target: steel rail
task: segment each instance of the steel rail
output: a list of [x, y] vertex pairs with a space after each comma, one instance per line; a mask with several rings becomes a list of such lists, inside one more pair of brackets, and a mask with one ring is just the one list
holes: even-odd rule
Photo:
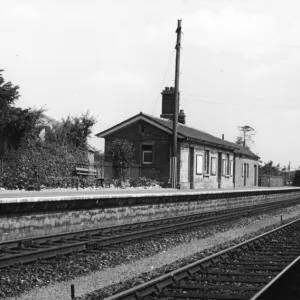
[[[238, 254], [253, 248], [255, 245], [263, 243], [271, 237], [274, 237], [282, 232], [288, 232], [289, 229], [300, 225], [300, 219], [298, 219], [282, 226], [238, 244], [223, 250], [219, 252], [179, 268], [173, 271], [153, 279], [149, 281], [129, 289], [106, 298], [106, 300], [140, 300], [148, 296], [154, 296], [155, 299], [162, 297], [168, 297], [160, 295], [164, 289], [169, 287], [176, 286], [181, 281], [192, 277], [211, 266], [215, 266], [219, 263]], [[203, 298], [198, 294], [196, 299], [246, 299], [257, 300], [261, 298], [255, 298], [230, 295], [226, 298], [220, 294], [220, 298], [207, 295], [207, 298]], [[282, 272], [272, 280], [277, 280]], [[292, 264], [283, 269], [285, 270], [289, 269]], [[246, 273], [247, 276], [251, 276], [251, 273]], [[189, 298], [187, 295], [181, 298]], [[298, 258], [293, 261], [298, 262]], [[182, 295], [176, 295], [180, 298]], [[263, 298], [267, 300], [271, 298]], [[269, 276], [273, 273], [268, 273]], [[260, 273], [265, 276], [266, 274]], [[237, 274], [232, 274], [236, 276]]]
[[[240, 217], [244, 214], [250, 214], [260, 212], [263, 210], [273, 209], [294, 204], [300, 200], [291, 199], [290, 201], [284, 200], [284, 203], [280, 201], [269, 204], [259, 205], [238, 209], [230, 210], [222, 211], [218, 214], [211, 217], [204, 217], [190, 221], [188, 216], [175, 217], [176, 221], [185, 217], [189, 220], [177, 224], [169, 224], [165, 225], [165, 219], [159, 221], [163, 223], [163, 226], [157, 226], [157, 222], [154, 227], [155, 221], [150, 221], [132, 224], [128, 224], [124, 226], [107, 227], [103, 229], [95, 229], [56, 235], [39, 238], [16, 241], [9, 243], [1, 243], [0, 246], [2, 249], [2, 256], [0, 256], [0, 268], [8, 267], [14, 264], [31, 262], [43, 258], [49, 258], [74, 252], [89, 250], [100, 248], [108, 245], [130, 241], [163, 233], [214, 223], [218, 221], [223, 221]], [[6, 245], [16, 245], [16, 250], [10, 250], [15, 248], [3, 247]], [[143, 229], [144, 224], [151, 224], [150, 228]], [[46, 243], [52, 238], [56, 242], [53, 244]], [[61, 240], [65, 244], [61, 245], [54, 244]], [[111, 229], [112, 236], [105, 236], [105, 233], [109, 233]], [[167, 218], [171, 223], [173, 218]], [[35, 239], [38, 243], [34, 244]], [[196, 213], [193, 217], [197, 216]]]
[[[299, 256], [295, 259], [288, 265], [268, 283], [265, 287], [252, 297], [251, 298], [250, 300], [260, 300], [277, 299], [273, 297], [275, 296], [273, 295], [278, 296], [281, 291], [282, 294], [282, 291], [286, 284], [285, 284], [284, 280], [293, 273], [295, 269], [300, 267], [300, 256]], [[297, 276], [299, 279], [299, 269], [295, 277]], [[284, 299], [288, 299], [285, 294]], [[300, 290], [299, 285], [298, 287], [298, 293]], [[299, 299], [299, 297], [298, 297], [294, 299]], [[299, 294], [296, 296], [300, 296]]]

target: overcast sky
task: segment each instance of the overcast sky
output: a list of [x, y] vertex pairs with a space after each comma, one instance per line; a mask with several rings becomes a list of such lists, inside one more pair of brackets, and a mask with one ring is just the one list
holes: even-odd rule
[[[86, 0], [51, 0], [14, 0], [8, 1], [0, 0], [0, 28], [1, 33], [0, 68], [5, 70], [4, 78], [20, 86], [21, 97], [17, 105], [24, 107], [45, 107], [49, 116], [58, 119], [90, 110], [99, 119], [94, 129], [95, 134], [142, 111], [157, 116], [161, 113], [161, 89], [174, 84], [175, 50], [177, 19], [182, 19], [182, 41], [180, 91], [180, 107], [187, 114], [187, 125], [200, 129], [218, 137], [225, 135], [225, 139], [233, 142], [238, 134], [237, 126], [250, 125], [257, 131], [253, 150], [266, 162], [272, 159], [276, 164], [287, 165], [290, 159], [292, 168], [300, 167], [300, 141], [298, 132], [300, 128], [300, 21], [299, 16], [300, 2], [296, 0], [230, 0], [144, 0]], [[103, 141], [94, 137], [90, 143], [99, 148], [103, 147]]]

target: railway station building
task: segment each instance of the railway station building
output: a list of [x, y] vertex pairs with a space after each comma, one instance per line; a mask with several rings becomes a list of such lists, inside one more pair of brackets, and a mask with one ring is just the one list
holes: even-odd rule
[[[178, 187], [182, 189], [217, 188], [250, 187], [257, 185], [258, 163], [259, 157], [246, 148], [186, 125], [186, 116], [181, 109], [178, 118], [178, 126], [177, 177]], [[134, 163], [131, 172], [131, 176], [136, 177], [146, 177], [155, 178], [165, 186], [169, 186], [171, 175], [171, 166], [170, 162], [172, 150], [173, 124], [172, 120], [174, 108], [174, 88], [166, 88], [162, 93], [162, 113], [160, 118], [148, 115], [142, 112], [120, 123], [97, 134], [96, 136], [105, 139], [105, 150], [115, 139], [125, 139], [133, 143], [135, 149], [134, 158]], [[111, 162], [105, 160], [104, 178], [109, 183], [115, 176], [115, 169]]]

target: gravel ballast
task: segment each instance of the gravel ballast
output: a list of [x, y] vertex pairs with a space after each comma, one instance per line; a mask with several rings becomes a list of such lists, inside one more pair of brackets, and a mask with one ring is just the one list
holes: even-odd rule
[[[84, 295], [94, 290], [105, 288], [99, 295], [107, 296], [113, 292], [123, 288], [129, 288], [129, 285], [141, 283], [154, 276], [172, 270], [174, 262], [178, 266], [192, 259], [204, 257], [219, 249], [231, 245], [230, 241], [237, 239], [242, 240], [253, 233], [271, 225], [280, 225], [280, 214], [285, 219], [300, 216], [300, 205], [278, 210], [273, 212], [207, 226], [200, 229], [170, 234], [140, 242], [134, 242], [122, 246], [104, 250], [103, 252], [92, 255], [77, 254], [59, 262], [44, 264], [38, 263], [31, 265], [15, 268], [15, 275], [1, 273], [0, 299], [21, 300], [50, 299], [60, 300], [70, 299], [70, 285], [75, 284], [76, 296], [83, 296], [79, 299], [94, 299], [93, 294], [86, 297]], [[223, 246], [215, 248], [220, 244], [224, 244]], [[7, 297], [17, 295], [14, 297]]]

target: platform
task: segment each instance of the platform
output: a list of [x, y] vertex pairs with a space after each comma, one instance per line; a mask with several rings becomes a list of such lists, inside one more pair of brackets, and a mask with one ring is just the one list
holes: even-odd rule
[[85, 190], [65, 191], [35, 191], [31, 192], [15, 191], [0, 191], [0, 237], [2, 241], [75, 231], [103, 227], [146, 221], [189, 214], [195, 214], [255, 205], [273, 202], [300, 198], [300, 188], [286, 187], [282, 188], [222, 189], [208, 190], [204, 189], [198, 190], [147, 189], [137, 190], [109, 190], [89, 191]]
[[120, 198], [135, 197], [160, 196], [185, 195], [221, 194], [228, 193], [238, 193], [243, 192], [243, 193], [259, 191], [266, 191], [268, 192], [282, 190], [300, 190], [298, 187], [293, 187], [285, 186], [283, 187], [262, 187], [227, 189], [195, 189], [189, 190], [167, 189], [111, 189], [89, 190], [53, 190], [31, 191], [0, 191], [0, 203], [11, 203], [15, 202], [19, 203], [24, 202], [56, 201], [65, 200], [88, 199]]

